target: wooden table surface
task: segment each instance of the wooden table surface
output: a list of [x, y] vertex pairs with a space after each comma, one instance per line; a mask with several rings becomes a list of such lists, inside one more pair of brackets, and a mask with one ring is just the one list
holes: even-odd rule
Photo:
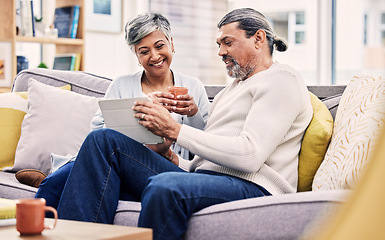
[[[131, 240], [152, 240], [152, 229], [104, 224], [64, 220], [58, 220], [56, 227], [52, 230], [44, 230], [41, 235], [22, 235], [16, 230], [16, 226], [0, 226], [0, 239], [8, 240], [17, 239], [24, 239], [33, 240], [38, 239], [49, 240], [53, 239], [62, 240], [67, 239], [76, 240], [99, 239], [118, 240], [122, 239]], [[49, 225], [53, 224], [53, 219], [46, 219], [44, 224]]]

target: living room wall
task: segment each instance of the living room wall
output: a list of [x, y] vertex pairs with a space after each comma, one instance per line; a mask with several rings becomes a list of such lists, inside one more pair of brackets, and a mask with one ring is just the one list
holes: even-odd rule
[[121, 33], [109, 33], [86, 31], [85, 36], [85, 71], [88, 72], [106, 77], [113, 78], [138, 71], [140, 69], [135, 56], [126, 44], [124, 38], [124, 27], [126, 22], [138, 14], [147, 11], [148, 7], [147, 1], [137, 0], [123, 0], [122, 15], [122, 29]]

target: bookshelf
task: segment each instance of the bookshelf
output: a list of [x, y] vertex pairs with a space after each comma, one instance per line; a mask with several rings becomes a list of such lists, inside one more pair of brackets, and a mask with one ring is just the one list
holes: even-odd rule
[[[16, 75], [17, 69], [16, 44], [25, 43], [51, 44], [55, 44], [57, 54], [66, 53], [80, 53], [81, 57], [80, 70], [83, 70], [84, 66], [84, 17], [85, 13], [84, 9], [85, 5], [84, 0], [52, 0], [56, 2], [56, 7], [62, 7], [74, 5], [80, 5], [80, 12], [77, 35], [76, 39], [64, 38], [27, 37], [16, 35], [16, 0], [0, 0], [0, 4], [2, 6], [0, 9], [0, 30], [0, 42], [8, 42], [11, 48], [11, 71], [12, 81]], [[10, 86], [0, 87], [0, 92], [6, 92], [11, 90], [12, 82]]]

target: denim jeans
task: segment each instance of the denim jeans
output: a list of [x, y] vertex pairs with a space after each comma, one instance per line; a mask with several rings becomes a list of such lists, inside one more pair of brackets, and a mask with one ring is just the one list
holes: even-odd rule
[[139, 218], [138, 227], [153, 228], [154, 239], [180, 239], [186, 231], [188, 220], [193, 213], [211, 205], [242, 199], [270, 195], [265, 189], [251, 182], [223, 174], [210, 171], [201, 171], [193, 173], [186, 172], [156, 153], [128, 137], [113, 130], [107, 129], [102, 129], [91, 132], [83, 143], [63, 191], [58, 208], [59, 218], [73, 220], [104, 223], [112, 224], [119, 199], [135, 201], [141, 201], [142, 208]]
[[44, 198], [46, 201], [46, 205], [49, 206], [53, 207], [57, 209], [60, 198], [64, 188], [65, 184], [73, 166], [74, 162], [74, 161], [70, 162], [69, 162], [62, 166], [54, 172], [50, 174], [43, 180], [39, 186], [39, 188], [35, 196], [35, 198]]

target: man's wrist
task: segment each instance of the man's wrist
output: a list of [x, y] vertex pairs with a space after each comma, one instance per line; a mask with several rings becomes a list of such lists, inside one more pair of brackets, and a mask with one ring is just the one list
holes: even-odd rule
[[172, 159], [173, 157], [173, 153], [171, 149], [169, 148], [166, 154], [162, 154], [163, 157], [170, 161], [174, 160]]

